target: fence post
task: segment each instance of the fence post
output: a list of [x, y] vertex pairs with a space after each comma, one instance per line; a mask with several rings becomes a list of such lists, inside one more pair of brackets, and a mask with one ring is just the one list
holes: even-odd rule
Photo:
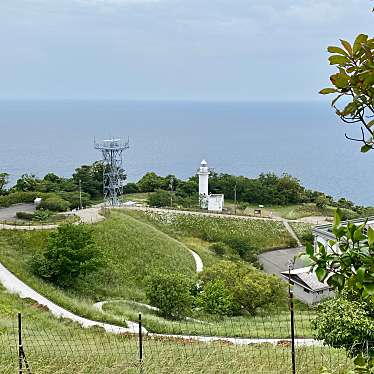
[[143, 347], [142, 330], [142, 317], [140, 312], [139, 314], [139, 318], [138, 322], [139, 330], [139, 354], [140, 372], [142, 374], [143, 372]]
[[18, 313], [18, 350], [19, 368], [19, 374], [22, 374], [23, 370], [23, 364], [22, 345], [22, 320], [21, 313]]
[[295, 344], [294, 313], [293, 292], [291, 288], [291, 270], [293, 267], [293, 263], [289, 262], [288, 267], [288, 271], [289, 285], [288, 289], [289, 297], [289, 303], [291, 331], [291, 344], [292, 366], [292, 374], [296, 374], [296, 365], [295, 348]]

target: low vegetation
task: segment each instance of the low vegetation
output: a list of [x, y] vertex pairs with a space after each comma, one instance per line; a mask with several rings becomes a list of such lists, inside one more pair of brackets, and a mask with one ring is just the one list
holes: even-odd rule
[[210, 243], [214, 243], [219, 242], [224, 243], [237, 251], [239, 255], [245, 256], [249, 256], [265, 250], [277, 248], [285, 248], [294, 246], [294, 240], [285, 228], [282, 222], [259, 220], [247, 220], [231, 218], [206, 216], [189, 214], [179, 214], [171, 212], [150, 212], [128, 211], [121, 214], [129, 215], [143, 221], [147, 222], [171, 235], [178, 237], [194, 237]]
[[313, 243], [314, 241], [314, 236], [312, 232], [314, 225], [308, 223], [298, 222], [292, 222], [290, 224], [293, 230], [299, 239], [302, 243], [304, 245], [309, 242], [309, 243]]
[[[136, 336], [107, 334], [98, 328], [82, 329], [79, 325], [52, 317], [44, 308], [30, 300], [22, 300], [18, 297], [7, 293], [0, 287], [0, 372], [4, 374], [12, 374], [18, 370], [17, 344], [15, 339], [17, 311], [23, 314], [23, 338], [26, 356], [33, 373], [46, 374], [54, 373], [59, 374], [67, 373], [88, 374], [101, 373], [105, 374], [140, 373], [138, 349], [138, 340]], [[290, 364], [290, 351], [288, 347], [259, 344], [244, 346], [239, 346], [222, 343], [202, 343], [163, 338], [151, 338], [143, 335], [144, 353], [143, 372], [166, 374], [178, 371], [188, 374], [202, 373], [206, 374], [229, 371], [234, 373], [263, 372], [271, 374], [285, 374], [289, 372]], [[298, 366], [300, 372], [318, 374], [321, 367], [325, 366], [335, 370], [336, 374], [341, 373], [351, 365], [342, 352], [338, 350], [315, 347], [311, 348], [302, 347], [297, 348]], [[274, 366], [275, 359], [278, 363]]]

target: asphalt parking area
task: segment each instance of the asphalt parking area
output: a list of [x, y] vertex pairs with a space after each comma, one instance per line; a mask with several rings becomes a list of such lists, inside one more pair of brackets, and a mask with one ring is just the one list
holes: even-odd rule
[[[262, 266], [264, 271], [268, 273], [276, 275], [280, 277], [280, 272], [288, 270], [288, 264], [289, 260], [293, 261], [295, 256], [305, 251], [305, 247], [299, 247], [295, 248], [282, 249], [266, 252], [259, 255], [259, 261]], [[295, 263], [295, 268], [299, 268], [304, 267], [304, 263], [298, 258]]]
[[35, 210], [35, 205], [33, 204], [16, 204], [9, 207], [4, 208], [0, 208], [0, 221], [6, 221], [17, 220], [16, 215], [17, 212], [34, 212]]

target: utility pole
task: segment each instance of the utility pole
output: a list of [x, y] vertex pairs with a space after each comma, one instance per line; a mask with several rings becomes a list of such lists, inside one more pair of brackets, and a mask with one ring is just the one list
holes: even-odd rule
[[171, 192], [170, 197], [170, 207], [172, 207], [173, 203], [173, 187], [174, 179], [172, 176], [170, 180], [169, 187]]
[[81, 183], [81, 179], [79, 179], [79, 193], [80, 205], [80, 209], [84, 208], [82, 206], [82, 190]]
[[234, 191], [234, 210], [236, 216], [237, 210], [237, 185], [235, 182]]

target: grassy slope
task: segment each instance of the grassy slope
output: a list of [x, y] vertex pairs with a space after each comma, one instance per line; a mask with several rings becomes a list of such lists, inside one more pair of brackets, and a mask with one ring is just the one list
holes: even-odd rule
[[307, 234], [308, 236], [312, 235], [312, 230], [315, 225], [307, 223], [297, 222], [292, 222], [290, 224], [295, 233], [303, 244], [305, 245], [306, 243], [305, 238]]
[[34, 288], [57, 303], [79, 314], [96, 319], [104, 319], [115, 322], [119, 319], [109, 316], [104, 316], [92, 309], [92, 303], [98, 299], [119, 298], [132, 299], [145, 302], [144, 289], [144, 278], [153, 271], [171, 269], [190, 276], [194, 275], [195, 264], [191, 255], [184, 246], [156, 229], [125, 215], [113, 212], [109, 219], [93, 226], [95, 240], [105, 256], [106, 264], [101, 270], [85, 280], [78, 283], [75, 289], [63, 291], [41, 280], [30, 273], [28, 263], [34, 253], [43, 249], [46, 244], [47, 232], [40, 231], [36, 232], [0, 231], [0, 261], [21, 279]]
[[[139, 373], [137, 342], [136, 337], [107, 334], [98, 329], [83, 329], [75, 324], [53, 318], [50, 314], [31, 302], [26, 301], [5, 293], [0, 287], [0, 373], [9, 374], [17, 372], [16, 314], [19, 310], [23, 316], [23, 339], [26, 355], [32, 371], [39, 374], [70, 374], [90, 374], [97, 373], [108, 374]], [[157, 340], [144, 337], [144, 372], [166, 374], [171, 373], [200, 374], [227, 373], [252, 373], [285, 374], [290, 372], [290, 347], [274, 347], [266, 344], [241, 347], [222, 343], [197, 343], [164, 339]], [[318, 374], [322, 365], [332, 369], [333, 373], [340, 374], [350, 365], [343, 352], [331, 349], [330, 348], [298, 348], [296, 353], [298, 373]]]
[[123, 211], [122, 213], [142, 221], [149, 222], [155, 227], [176, 237], [180, 240], [193, 237], [208, 242], [215, 242], [224, 241], [228, 239], [238, 239], [248, 241], [255, 246], [261, 251], [278, 248], [288, 248], [293, 239], [285, 228], [282, 222], [259, 220], [247, 220], [232, 218], [206, 216], [202, 215], [191, 215], [167, 213], [146, 213], [138, 211]]

